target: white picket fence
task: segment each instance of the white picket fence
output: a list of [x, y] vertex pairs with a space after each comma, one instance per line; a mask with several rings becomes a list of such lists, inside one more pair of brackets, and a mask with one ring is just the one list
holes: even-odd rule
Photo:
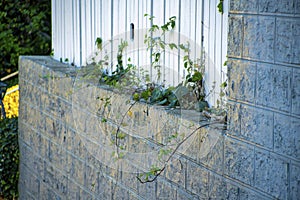
[[[156, 72], [150, 67], [151, 59], [150, 52], [146, 50], [146, 46], [143, 41], [145, 32], [152, 24], [144, 14], [148, 14], [154, 16], [153, 24], [162, 25], [172, 16], [176, 16], [176, 25], [175, 30], [170, 33], [165, 40], [179, 44], [189, 42], [193, 58], [198, 58], [204, 55], [205, 59], [205, 76], [206, 90], [208, 91], [215, 85], [216, 87], [213, 92], [207, 99], [212, 106], [219, 97], [219, 85], [226, 80], [226, 67], [222, 66], [226, 59], [227, 46], [228, 0], [224, 0], [223, 5], [224, 15], [219, 12], [217, 6], [220, 0], [52, 0], [52, 44], [55, 59], [75, 64], [77, 66], [84, 66], [89, 61], [96, 51], [96, 47], [95, 42], [96, 38], [101, 37], [111, 57], [115, 58], [116, 51], [121, 38], [128, 41], [129, 45], [126, 52], [125, 57], [130, 57], [132, 62], [140, 67], [146, 68], [152, 75]], [[185, 73], [182, 61], [183, 51], [177, 50], [164, 52], [161, 65], [164, 78], [168, 84], [175, 85], [181, 81]], [[130, 38], [130, 34], [132, 23], [134, 26], [134, 38]]]

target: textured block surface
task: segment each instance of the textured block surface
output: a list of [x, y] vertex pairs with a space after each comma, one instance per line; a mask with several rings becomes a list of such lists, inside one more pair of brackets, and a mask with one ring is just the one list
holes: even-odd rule
[[286, 0], [280, 0], [280, 3], [276, 2], [275, 2], [272, 0], [260, 0], [259, 3], [259, 11], [263, 13], [294, 13], [294, 10], [295, 6], [293, 2], [294, 1]]
[[300, 114], [300, 86], [299, 88], [300, 82], [300, 69], [294, 69], [293, 73], [292, 84], [292, 92], [291, 90], [292, 96], [292, 113], [299, 116]]
[[291, 187], [291, 191], [290, 191], [291, 193], [289, 197], [291, 199], [295, 199], [299, 198], [300, 194], [300, 165], [292, 165], [291, 168], [291, 183], [290, 181]]
[[246, 12], [257, 13], [258, 11], [258, 1], [256, 0], [241, 1], [239, 0], [231, 0], [230, 3], [230, 10], [233, 12], [237, 12], [235, 11], [242, 12]]
[[250, 185], [251, 190], [239, 187], [239, 199], [297, 199], [299, 195], [299, 168], [300, 126], [300, 111], [299, 101], [300, 97], [299, 60], [299, 40], [300, 5], [299, 0], [292, 1], [286, 0], [275, 1], [267, 0], [248, 1], [244, 0], [231, 0], [230, 4], [228, 52], [229, 105], [228, 118], [228, 134], [229, 138], [225, 140], [224, 151], [224, 173], [228, 176]]
[[[129, 162], [116, 159], [113, 145], [116, 140], [115, 124], [120, 123], [124, 111], [128, 110], [129, 106], [124, 99], [128, 97], [124, 94], [116, 94], [106, 88], [99, 88], [83, 82], [74, 87], [74, 69], [55, 61], [48, 57], [21, 57], [19, 71], [20, 96], [19, 121], [19, 140], [21, 156], [19, 189], [21, 199], [179, 199], [297, 199], [300, 194], [300, 143], [300, 56], [300, 27], [300, 0], [281, 0], [276, 2], [272, 0], [231, 0], [229, 5], [228, 30], [228, 125], [226, 131], [205, 129], [197, 132], [184, 143], [167, 163], [165, 170], [155, 181], [143, 184], [136, 179], [140, 172], [145, 172], [152, 165], [164, 166], [167, 156], [163, 154], [162, 159], [153, 160], [152, 154], [158, 156], [159, 148], [163, 146], [174, 149], [174, 143], [178, 144], [179, 138], [174, 138], [174, 132], [184, 138], [197, 127], [188, 112], [183, 120], [171, 112], [138, 104], [124, 118], [121, 133], [130, 133], [120, 143]], [[106, 108], [104, 99], [111, 96], [115, 102]], [[105, 119], [110, 123], [99, 123], [99, 119]], [[81, 84], [86, 87], [80, 91]]]
[[230, 34], [228, 34], [228, 46], [232, 47], [230, 48], [228, 48], [228, 56], [233, 56], [240, 57], [242, 54], [242, 47], [243, 39], [242, 41], [243, 35], [243, 17], [241, 16], [233, 16], [227, 20], [230, 20], [228, 21], [229, 27], [228, 27]]
[[297, 64], [298, 66], [300, 63], [300, 57], [299, 59], [300, 52], [299, 48], [300, 42], [300, 16], [298, 19], [294, 19], [278, 18], [277, 22], [276, 23], [276, 40], [275, 44], [277, 48], [276, 47], [275, 53], [276, 57], [276, 61], [280, 62]]
[[248, 58], [257, 59], [264, 61], [273, 61], [274, 59], [274, 39], [275, 23], [275, 19], [271, 17], [248, 16], [244, 18], [244, 31], [243, 52], [243, 56]]
[[229, 97], [235, 99], [251, 102], [254, 102], [255, 94], [255, 88], [256, 80], [255, 82], [256, 72], [256, 64], [251, 62], [237, 61], [235, 62], [228, 62], [228, 71], [230, 72], [228, 77], [229, 83]]
[[280, 66], [275, 66], [263, 64], [258, 66], [257, 77], [257, 104], [269, 107], [288, 112], [291, 107], [291, 80], [292, 76], [291, 69], [287, 67]]
[[286, 199], [288, 194], [287, 192], [288, 186], [288, 168], [289, 166], [287, 162], [278, 157], [273, 155], [268, 152], [262, 152], [258, 151], [257, 153], [256, 151], [255, 164], [255, 186], [260, 189], [271, 194], [275, 197], [281, 199]]
[[230, 177], [238, 180], [249, 185], [253, 185], [254, 167], [253, 169], [254, 155], [254, 149], [248, 148], [250, 147], [230, 139], [225, 139], [225, 144], [224, 155], [225, 159], [224, 163], [224, 173]]
[[[205, 169], [201, 168], [198, 166], [192, 163], [188, 163], [187, 168], [187, 183], [186, 188], [190, 191], [196, 194], [202, 198], [205, 199], [209, 198], [208, 197], [208, 175], [209, 175], [208, 171], [205, 171]], [[200, 180], [202, 181], [197, 181]]]
[[241, 110], [241, 131], [240, 135], [236, 135], [248, 141], [253, 142], [267, 148], [272, 149], [273, 147], [273, 113], [260, 109], [252, 107], [247, 106], [243, 106]]
[[285, 155], [290, 156], [300, 161], [300, 120], [296, 118], [291, 118], [285, 115], [276, 114], [274, 117], [274, 147], [275, 151], [281, 154]]

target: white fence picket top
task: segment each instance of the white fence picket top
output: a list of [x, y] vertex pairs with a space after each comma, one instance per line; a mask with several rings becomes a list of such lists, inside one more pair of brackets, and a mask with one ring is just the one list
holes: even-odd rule
[[[150, 67], [151, 59], [150, 52], [146, 51], [146, 47], [144, 43], [144, 35], [151, 24], [147, 17], [143, 17], [145, 13], [155, 16], [153, 23], [160, 25], [164, 24], [171, 16], [176, 16], [176, 25], [175, 30], [168, 34], [165, 38], [166, 41], [175, 41], [179, 44], [189, 40], [192, 58], [199, 58], [202, 53], [204, 53], [205, 59], [205, 76], [206, 90], [208, 91], [214, 86], [216, 87], [212, 94], [207, 99], [212, 106], [219, 97], [220, 84], [226, 80], [226, 68], [222, 65], [226, 61], [227, 43], [227, 30], [228, 0], [223, 1], [224, 14], [219, 13], [217, 6], [220, 0], [159, 0], [161, 1], [150, 0], [52, 0], [52, 45], [54, 52], [54, 58], [61, 61], [75, 64], [77, 66], [84, 66], [96, 50], [95, 42], [97, 37], [101, 37], [106, 45], [111, 57], [115, 58], [117, 51], [117, 47], [121, 38], [129, 42], [128, 50], [124, 56], [126, 60], [129, 56], [133, 63], [141, 67], [148, 69], [152, 75], [155, 74], [155, 70]], [[181, 81], [184, 74], [183, 59], [183, 53], [181, 49], [174, 51], [166, 52], [162, 54], [162, 75], [168, 84], [175, 85]], [[130, 25], [132, 22], [134, 26], [134, 40], [130, 40]]]

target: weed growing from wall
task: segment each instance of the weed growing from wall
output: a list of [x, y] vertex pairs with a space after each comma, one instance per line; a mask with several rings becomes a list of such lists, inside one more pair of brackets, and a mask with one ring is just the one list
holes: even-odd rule
[[[174, 29], [176, 17], [170, 17], [168, 22], [161, 26], [154, 24], [147, 30], [144, 41], [151, 56], [151, 68], [157, 71], [157, 75], [154, 79], [146, 70], [138, 69], [129, 56], [125, 61], [124, 56], [128, 43], [124, 40], [120, 38], [116, 55], [116, 64], [114, 65], [111, 58], [112, 53], [105, 50], [105, 45], [100, 37], [96, 39], [95, 44], [98, 49], [88, 66], [80, 70], [77, 81], [74, 87], [73, 101], [78, 107], [87, 106], [86, 109], [95, 114], [96, 118], [91, 116], [93, 122], [98, 121], [99, 126], [94, 128], [91, 133], [87, 133], [81, 138], [87, 143], [86, 136], [98, 131], [103, 135], [97, 136], [97, 142], [106, 147], [103, 149], [114, 162], [106, 163], [112, 166], [118, 168], [120, 162], [130, 159], [134, 156], [134, 160], [145, 159], [143, 148], [148, 149], [146, 151], [150, 151], [154, 161], [147, 164], [137, 178], [141, 183], [152, 182], [163, 172], [176, 152], [195, 136], [198, 131], [202, 128], [218, 124], [224, 129], [225, 117], [223, 112], [219, 118], [210, 117], [219, 113], [208, 112], [209, 111], [208, 105], [205, 99], [207, 95], [204, 86], [204, 62], [200, 59], [193, 60], [191, 55], [190, 46], [188, 42], [184, 44], [176, 44], [173, 42], [167, 42], [163, 39], [166, 34]], [[145, 137], [145, 127], [147, 124], [147, 120], [158, 116], [151, 116], [156, 112], [150, 105], [159, 106], [166, 110], [166, 114], [177, 116], [176, 112], [182, 109], [204, 111], [210, 113], [197, 124], [182, 124], [181, 120], [177, 117], [173, 117], [172, 120], [163, 121], [164, 117], [157, 118], [158, 121], [162, 121], [159, 126], [158, 130], [150, 130], [150, 136]], [[162, 67], [161, 63], [162, 55], [167, 51], [177, 50], [183, 53], [183, 68], [186, 73], [181, 83], [176, 86], [166, 86], [162, 77]], [[107, 94], [102, 94], [98, 96], [93, 88], [99, 85], [107, 90]], [[88, 105], [89, 101], [82, 100], [82, 95], [81, 91], [85, 91], [93, 98]], [[129, 151], [143, 145], [145, 145], [137, 151], [140, 155]], [[189, 127], [190, 133], [184, 132], [179, 127]], [[135, 133], [134, 126], [139, 126], [142, 130]], [[85, 118], [80, 114], [73, 117], [80, 119]], [[153, 20], [153, 16], [145, 15], [149, 20]], [[156, 145], [153, 148], [147, 145], [151, 143]], [[79, 131], [84, 131], [82, 127], [78, 127]], [[128, 146], [130, 140], [132, 145]], [[155, 127], [147, 127], [151, 129]]]

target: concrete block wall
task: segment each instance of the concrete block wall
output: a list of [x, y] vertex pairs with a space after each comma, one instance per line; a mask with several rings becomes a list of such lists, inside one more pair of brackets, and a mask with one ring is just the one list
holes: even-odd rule
[[[101, 136], [107, 136], [102, 126], [93, 126], [94, 120], [89, 113], [95, 104], [92, 100], [96, 94], [106, 96], [112, 92], [100, 88], [91, 90], [93, 92], [77, 91], [79, 96], [74, 96], [75, 70], [48, 57], [21, 57], [19, 64], [20, 106], [19, 113], [20, 176], [19, 187], [21, 199], [230, 199], [298, 199], [300, 195], [300, 122], [300, 71], [299, 50], [300, 2], [295, 0], [288, 1], [256, 0], [230, 0], [228, 52], [229, 95], [228, 130], [224, 132], [216, 129], [207, 129], [200, 131], [189, 141], [186, 149], [180, 149], [161, 176], [154, 182], [141, 185], [136, 178], [137, 172], [143, 169], [146, 162], [141, 162], [138, 157], [130, 159], [130, 171], [122, 170], [123, 165], [115, 165], [109, 162], [111, 154], [101, 147]], [[134, 119], [126, 118], [126, 123], [133, 127], [139, 126], [142, 134], [152, 129], [158, 129], [167, 121], [165, 129], [146, 142], [157, 148], [155, 141], [164, 142], [163, 136], [171, 133], [172, 122], [179, 123], [177, 118], [163, 111], [151, 107], [149, 112], [152, 119], [146, 124], [142, 113], [133, 110]], [[110, 120], [120, 120], [120, 113], [128, 108], [119, 101], [123, 96], [119, 94], [115, 97], [111, 110]], [[149, 151], [143, 142], [137, 142], [130, 137], [124, 141], [124, 145], [130, 152], [141, 151]], [[187, 133], [193, 130], [194, 121], [189, 118], [191, 114], [180, 113], [184, 116], [182, 123], [189, 126], [179, 126], [181, 131]], [[150, 135], [140, 135], [145, 139]]]
[[[123, 112], [129, 108], [125, 100], [128, 96], [98, 87], [92, 87], [89, 82], [83, 90], [79, 90], [77, 86], [85, 83], [79, 83], [76, 87], [75, 70], [48, 57], [37, 57], [20, 57], [20, 89], [19, 142], [21, 155], [20, 160], [20, 179], [19, 183], [20, 199], [204, 199], [213, 198], [232, 199], [248, 197], [254, 199], [268, 199], [273, 197], [251, 186], [253, 182], [249, 174], [255, 170], [253, 165], [248, 166], [254, 158], [254, 147], [249, 149], [250, 145], [237, 140], [233, 137], [229, 137], [227, 133], [216, 128], [209, 128], [199, 131], [189, 139], [185, 143], [172, 158], [165, 170], [154, 182], [143, 184], [136, 179], [137, 173], [144, 171], [151, 165], [151, 154], [141, 152], [156, 152], [154, 150], [162, 146], [157, 143], [163, 143], [176, 131], [179, 135], [191, 133], [198, 125], [194, 119], [199, 119], [199, 113], [181, 110], [181, 115], [171, 114], [165, 110], [154, 107], [149, 107], [147, 112], [144, 104], [138, 104], [132, 108], [132, 117], [125, 117], [123, 123], [128, 125], [129, 130], [121, 130], [130, 133], [123, 142], [124, 147], [127, 152], [124, 160], [129, 162], [118, 162], [111, 159], [113, 151], [108, 151], [115, 145], [104, 145], [114, 129], [113, 124], [119, 122]], [[107, 120], [114, 123], [101, 123], [99, 116], [93, 115], [93, 109], [97, 108], [104, 109], [104, 102], [96, 100], [98, 96], [104, 98], [110, 95], [112, 104]], [[140, 137], [134, 138], [134, 133]]]
[[[299, 77], [300, 69], [300, 2], [296, 0], [283, 1], [263, 0], [231, 0], [229, 16], [228, 61], [229, 95], [229, 125], [228, 138], [233, 141], [225, 144], [226, 162], [228, 170], [225, 166], [225, 174], [249, 186], [278, 199], [299, 199], [300, 195], [300, 108], [300, 81]], [[235, 148], [231, 146], [235, 143]]]

